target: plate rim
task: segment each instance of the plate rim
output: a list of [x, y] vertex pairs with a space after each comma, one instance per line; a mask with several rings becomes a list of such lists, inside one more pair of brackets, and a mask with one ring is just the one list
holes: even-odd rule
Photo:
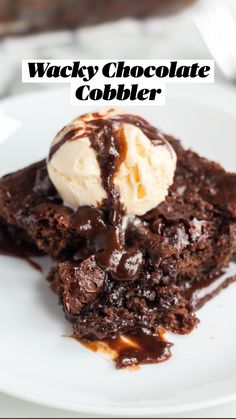
[[83, 403], [76, 404], [78, 403], [63, 402], [58, 399], [51, 399], [47, 401], [36, 395], [28, 395], [23, 392], [15, 390], [3, 388], [0, 383], [0, 392], [6, 395], [12, 396], [24, 401], [34, 403], [46, 407], [78, 413], [101, 415], [112, 415], [116, 418], [118, 414], [121, 417], [141, 417], [139, 418], [153, 417], [156, 415], [163, 415], [185, 413], [216, 407], [236, 401], [236, 391], [227, 395], [202, 401], [191, 402], [184, 404], [169, 406], [164, 406], [164, 405], [149, 407], [151, 406], [142, 406], [138, 407], [130, 406], [125, 406], [121, 407], [109, 405], [105, 406], [94, 406]]

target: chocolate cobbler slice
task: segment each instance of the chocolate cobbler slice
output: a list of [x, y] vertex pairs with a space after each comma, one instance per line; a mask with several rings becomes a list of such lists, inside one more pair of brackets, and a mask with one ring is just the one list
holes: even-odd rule
[[[75, 334], [80, 338], [91, 340], [104, 339], [121, 333], [132, 332], [142, 329], [154, 332], [158, 326], [182, 334], [190, 332], [196, 324], [197, 320], [193, 311], [189, 290], [197, 283], [207, 281], [217, 275], [230, 261], [236, 249], [236, 174], [227, 173], [220, 165], [209, 161], [188, 150], [184, 150], [179, 142], [171, 137], [166, 137], [177, 153], [177, 167], [173, 184], [165, 201], [153, 210], [141, 217], [125, 216], [124, 240], [126, 252], [117, 262], [116, 255], [111, 255], [110, 270], [104, 270], [102, 250], [98, 243], [107, 233], [109, 218], [106, 208], [97, 209], [89, 207], [81, 207], [75, 212], [63, 205], [48, 177], [45, 160], [2, 178], [0, 182], [0, 224], [17, 243], [30, 243], [57, 260], [57, 265], [50, 273], [49, 280], [53, 289], [58, 294], [66, 316], [73, 324]], [[114, 272], [114, 264], [130, 273], [126, 280], [121, 279]]]

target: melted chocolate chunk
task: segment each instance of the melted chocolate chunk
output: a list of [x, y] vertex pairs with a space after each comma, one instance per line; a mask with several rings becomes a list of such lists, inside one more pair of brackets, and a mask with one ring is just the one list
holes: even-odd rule
[[126, 281], [134, 281], [138, 279], [140, 275], [142, 267], [143, 261], [143, 256], [140, 250], [136, 248], [123, 249], [119, 249], [118, 245], [114, 247], [109, 247], [109, 240], [108, 242], [108, 247], [101, 251], [97, 253], [96, 258], [97, 262], [101, 267], [109, 272], [115, 280]]
[[104, 216], [102, 211], [98, 209], [86, 206], [82, 206], [77, 210], [73, 216], [70, 224], [70, 228], [75, 231], [75, 233], [87, 239], [90, 243], [94, 241], [97, 237], [99, 235], [106, 232], [107, 228], [105, 223]]
[[66, 262], [60, 262], [57, 281], [60, 285], [59, 288], [63, 290], [63, 296], [62, 294], [64, 309], [67, 317], [72, 321], [73, 316], [77, 316], [83, 307], [87, 304], [95, 300], [103, 285], [105, 278], [105, 274], [96, 263], [94, 256], [93, 255], [79, 264]]

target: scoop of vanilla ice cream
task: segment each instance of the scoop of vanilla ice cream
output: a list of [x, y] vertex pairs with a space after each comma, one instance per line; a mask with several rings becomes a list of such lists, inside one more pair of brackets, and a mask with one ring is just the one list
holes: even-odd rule
[[[102, 185], [100, 168], [97, 159], [96, 151], [91, 147], [89, 138], [85, 136], [85, 137], [66, 142], [59, 148], [48, 163], [47, 167], [50, 178], [64, 202], [64, 204], [74, 209], [84, 205], [95, 206], [99, 206], [101, 203], [107, 196], [106, 192]], [[54, 146], [65, 134], [61, 131], [53, 144]]]
[[[117, 129], [122, 131], [122, 141], [126, 141], [126, 150], [125, 157], [118, 170], [114, 175], [114, 184], [119, 189], [121, 201], [127, 213], [131, 215], [142, 215], [162, 202], [168, 194], [168, 188], [172, 184], [176, 166], [176, 154], [169, 144], [154, 145], [152, 141], [143, 133], [141, 129], [133, 125], [122, 123], [117, 125]], [[97, 158], [97, 153], [90, 143], [89, 135], [86, 131], [86, 123], [91, 120], [97, 118], [97, 114], [89, 114], [77, 119], [60, 131], [54, 140], [51, 147], [61, 144], [48, 162], [48, 171], [50, 178], [64, 202], [64, 204], [74, 209], [84, 205], [99, 207], [103, 200], [107, 198], [107, 193], [102, 184], [101, 170]], [[109, 118], [113, 116], [122, 114], [123, 112], [115, 110], [99, 112], [99, 118]], [[72, 140], [63, 142], [63, 138], [70, 132], [74, 132]]]
[[137, 215], [142, 215], [152, 209], [165, 200], [169, 188], [172, 183], [176, 167], [176, 155], [173, 149], [165, 144], [156, 146], [150, 141], [138, 127], [132, 126], [128, 124], [124, 126], [124, 137], [127, 143], [127, 150], [125, 159], [121, 165], [119, 170], [115, 176], [114, 181], [120, 192], [120, 198], [126, 209], [128, 214]]

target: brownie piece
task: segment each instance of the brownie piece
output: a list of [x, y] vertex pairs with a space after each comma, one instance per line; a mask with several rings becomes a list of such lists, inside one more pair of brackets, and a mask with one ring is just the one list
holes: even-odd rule
[[139, 249], [142, 258], [138, 272], [127, 280], [114, 279], [112, 272], [105, 272], [99, 261], [99, 250], [92, 240], [92, 234], [95, 229], [98, 236], [107, 233], [108, 215], [105, 209], [82, 207], [75, 213], [63, 205], [48, 177], [45, 160], [14, 173], [3, 177], [0, 182], [0, 219], [14, 239], [17, 231], [17, 240], [27, 241], [57, 259], [58, 263], [49, 276], [52, 288], [57, 292], [63, 305], [66, 317], [73, 323], [76, 336], [87, 340], [102, 339], [122, 333], [143, 329], [154, 332], [158, 325], [180, 334], [191, 332], [197, 321], [191, 305], [189, 289], [197, 283], [207, 281], [228, 265], [236, 249], [236, 174], [227, 173], [220, 165], [200, 157], [190, 150], [184, 150], [179, 142], [171, 137], [166, 137], [177, 153], [177, 167], [173, 184], [165, 201], [153, 210], [141, 217], [126, 217], [125, 244], [127, 249]]
[[63, 293], [63, 302], [67, 317], [73, 319], [73, 316], [75, 316], [88, 304], [95, 301], [98, 295], [102, 289], [105, 281], [105, 273], [97, 264], [93, 255], [83, 261], [79, 264], [74, 264], [68, 261], [61, 262], [58, 267], [58, 279], [54, 282], [54, 270], [52, 276], [52, 289], [60, 295]]
[[[181, 287], [157, 277], [156, 273], [142, 272], [141, 278], [137, 281], [120, 283], [113, 280], [106, 273], [102, 288], [98, 290], [96, 284], [97, 279], [94, 274], [94, 291], [93, 295], [89, 294], [88, 298], [91, 299], [89, 303], [84, 304], [85, 298], [84, 292], [79, 294], [73, 285], [74, 283], [75, 272], [79, 269], [83, 270], [83, 265], [91, 266], [90, 271], [99, 269], [98, 266], [94, 267], [94, 261], [90, 257], [79, 264], [74, 262], [62, 262], [58, 264], [57, 268], [52, 270], [48, 278], [51, 283], [52, 289], [57, 292], [63, 305], [66, 318], [73, 323], [74, 331], [75, 336], [88, 340], [100, 340], [109, 337], [114, 337], [122, 333], [133, 332], [144, 328], [154, 333], [157, 327], [161, 326], [166, 329], [181, 334], [189, 333], [193, 329], [197, 322], [196, 318], [189, 307], [189, 302], [184, 296]], [[89, 273], [85, 273], [83, 280], [86, 284]], [[67, 281], [71, 274], [72, 274], [69, 289]], [[76, 306], [77, 311], [73, 310]]]
[[39, 249], [52, 256], [57, 256], [62, 249], [69, 248], [72, 241], [68, 231], [72, 213], [70, 209], [63, 206], [47, 174], [46, 162], [44, 160], [9, 175], [4, 176], [1, 180], [0, 191], [0, 219], [6, 224], [9, 234], [14, 238], [15, 230], [18, 230], [18, 241], [21, 234], [24, 239], [37, 245]]
[[[84, 300], [83, 293], [77, 295], [77, 305], [81, 307], [76, 314], [69, 306], [67, 301], [74, 301], [74, 291], [68, 296], [68, 289], [65, 285], [65, 281], [85, 263], [90, 264], [90, 257], [81, 263], [75, 262], [59, 263], [56, 269], [52, 271], [49, 279], [59, 295], [67, 318], [74, 324], [74, 331], [77, 336], [88, 340], [101, 339], [143, 328], [153, 332], [159, 325], [178, 334], [189, 333], [197, 323], [187, 291], [198, 281], [208, 280], [228, 264], [236, 248], [236, 223], [227, 216], [223, 216], [209, 204], [199, 199], [189, 204], [190, 213], [186, 214], [187, 208], [184, 204], [180, 213], [175, 212], [175, 220], [165, 212], [167, 208], [171, 211], [175, 205], [166, 207], [164, 203], [159, 210], [160, 215], [155, 214], [148, 224], [139, 228], [131, 226], [127, 240], [130, 246], [138, 246], [144, 250], [145, 262], [139, 279], [135, 281], [116, 281], [107, 273], [103, 285], [95, 300], [85, 305], [80, 305], [80, 299]], [[87, 280], [85, 271], [84, 280], [86, 284]]]

